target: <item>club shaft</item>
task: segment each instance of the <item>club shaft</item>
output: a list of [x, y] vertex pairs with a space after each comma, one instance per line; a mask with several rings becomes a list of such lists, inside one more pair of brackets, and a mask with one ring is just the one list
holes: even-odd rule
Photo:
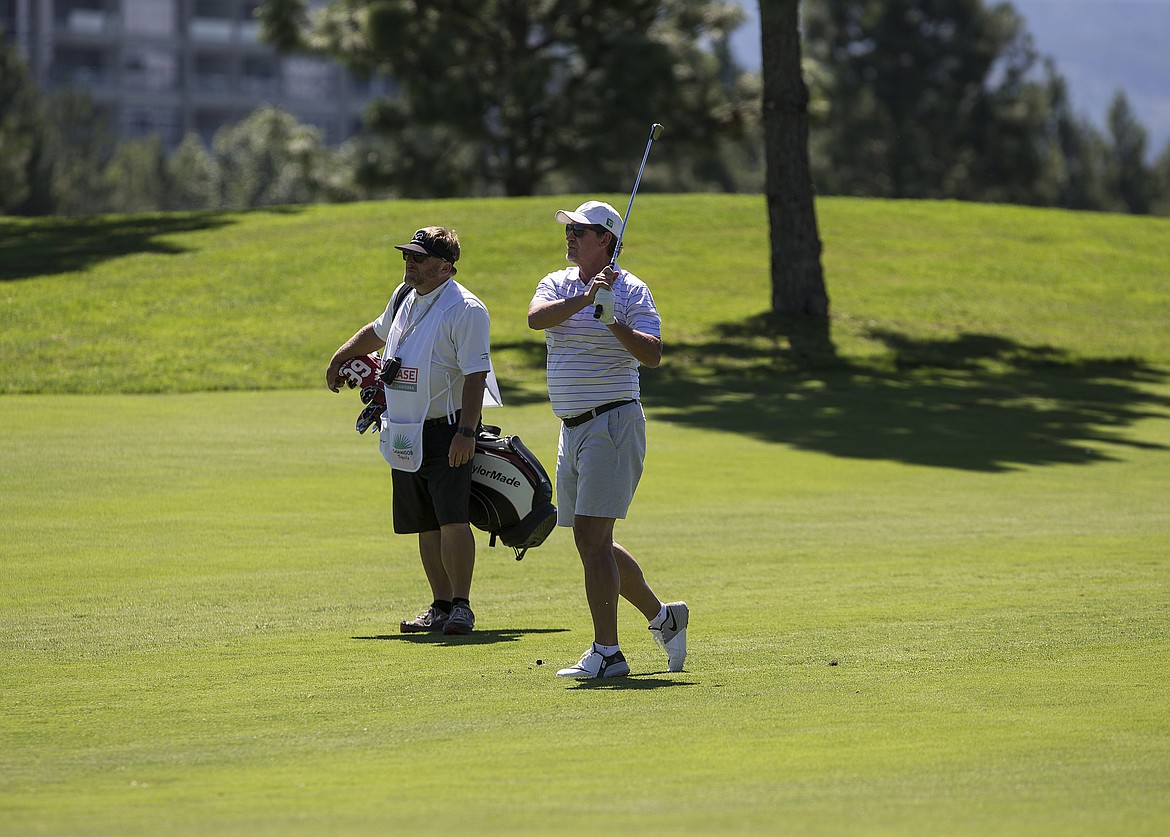
[[650, 133], [636, 178], [621, 228], [619, 232], [611, 265], [616, 265], [617, 255], [624, 237], [624, 233], [629, 219], [640, 182], [655, 136], [656, 131], [661, 131], [661, 127], [656, 123], [651, 126]]
[[[649, 136], [626, 211], [617, 238], [611, 263], [611, 267], [616, 268], [618, 256], [635, 199], [652, 144], [657, 137], [661, 134], [662, 128], [661, 124], [656, 123], [651, 126]], [[593, 315], [595, 319], [600, 319], [603, 307], [599, 304], [595, 306]]]

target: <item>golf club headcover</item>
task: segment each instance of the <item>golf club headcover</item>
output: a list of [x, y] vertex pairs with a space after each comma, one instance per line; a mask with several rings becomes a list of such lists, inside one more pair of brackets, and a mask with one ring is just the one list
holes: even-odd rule
[[607, 288], [602, 287], [597, 292], [594, 299], [595, 305], [594, 314], [594, 318], [599, 320], [602, 324], [607, 325], [613, 324], [616, 320], [614, 311], [615, 305], [615, 296], [612, 290]]
[[345, 362], [340, 368], [339, 373], [345, 378], [347, 386], [351, 389], [356, 388], [363, 388], [378, 384], [378, 375], [380, 367], [380, 361], [377, 355], [370, 354], [353, 358]]
[[378, 403], [385, 406], [386, 402], [385, 393], [385, 388], [381, 385], [369, 385], [362, 388], [360, 392], [360, 397], [363, 404]]
[[386, 409], [386, 405], [383, 399], [383, 403], [373, 402], [367, 405], [359, 415], [355, 425], [355, 428], [359, 434], [363, 434], [372, 426], [379, 425], [382, 416]]
[[361, 402], [366, 406], [359, 415], [355, 427], [359, 434], [364, 434], [370, 427], [380, 423], [381, 416], [386, 411], [386, 402], [385, 389], [379, 381], [375, 383], [363, 386], [360, 391]]
[[347, 386], [352, 389], [358, 388], [364, 408], [359, 415], [355, 425], [357, 432], [362, 435], [371, 427], [380, 423], [380, 419], [386, 409], [385, 391], [379, 377], [381, 363], [377, 355], [371, 354], [350, 359], [343, 364], [339, 371], [346, 381]]

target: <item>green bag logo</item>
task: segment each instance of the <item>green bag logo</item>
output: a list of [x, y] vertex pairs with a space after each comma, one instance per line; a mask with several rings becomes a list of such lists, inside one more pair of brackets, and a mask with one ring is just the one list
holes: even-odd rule
[[396, 434], [393, 438], [392, 443], [394, 450], [402, 452], [409, 452], [412, 448], [410, 437], [404, 434]]

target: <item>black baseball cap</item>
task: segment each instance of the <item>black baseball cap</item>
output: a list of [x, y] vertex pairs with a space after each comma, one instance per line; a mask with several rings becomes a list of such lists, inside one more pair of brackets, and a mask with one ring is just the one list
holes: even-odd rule
[[453, 244], [438, 237], [431, 228], [423, 228], [415, 232], [410, 243], [402, 245], [395, 245], [395, 248], [405, 252], [410, 252], [428, 255], [447, 261], [453, 264], [458, 261], [460, 254], [458, 243]]

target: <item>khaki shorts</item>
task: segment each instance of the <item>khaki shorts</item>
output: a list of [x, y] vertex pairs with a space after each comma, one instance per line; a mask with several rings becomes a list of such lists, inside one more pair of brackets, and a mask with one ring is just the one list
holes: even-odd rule
[[642, 473], [646, 451], [646, 422], [641, 403], [633, 402], [598, 416], [576, 427], [561, 426], [556, 473], [556, 500], [559, 526], [571, 526], [575, 515], [617, 519], [625, 519]]

